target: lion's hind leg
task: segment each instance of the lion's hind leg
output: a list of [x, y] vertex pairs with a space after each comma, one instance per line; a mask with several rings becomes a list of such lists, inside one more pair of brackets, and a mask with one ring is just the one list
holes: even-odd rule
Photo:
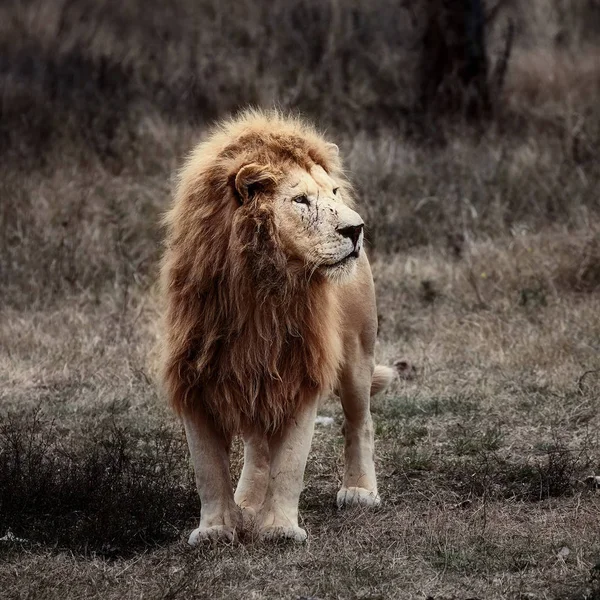
[[240, 522], [240, 511], [234, 501], [233, 492], [229, 469], [229, 451], [230, 441], [201, 410], [183, 412], [182, 418], [195, 474], [196, 483], [201, 502], [201, 517], [199, 527], [192, 532], [187, 543], [195, 546], [205, 540], [215, 539], [231, 542], [237, 537], [237, 532]]
[[337, 495], [337, 503], [340, 508], [347, 506], [379, 506], [380, 498], [378, 494], [374, 462], [374, 434], [370, 408], [370, 400], [373, 369], [371, 359], [365, 358], [347, 365], [341, 375], [339, 391], [344, 412], [345, 468], [342, 486]]
[[256, 515], [260, 510], [264, 502], [269, 482], [270, 464], [270, 457], [268, 439], [265, 433], [257, 431], [246, 431], [243, 436], [244, 448], [244, 460], [242, 472], [234, 496], [235, 502], [242, 510], [244, 521], [244, 527], [253, 525]]

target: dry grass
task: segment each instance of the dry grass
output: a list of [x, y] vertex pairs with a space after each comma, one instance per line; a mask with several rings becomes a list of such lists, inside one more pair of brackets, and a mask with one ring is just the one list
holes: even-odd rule
[[[600, 473], [600, 173], [596, 158], [600, 134], [597, 51], [586, 32], [593, 13], [570, 13], [568, 40], [561, 36], [563, 2], [520, 4], [519, 35], [507, 77], [505, 106], [483, 133], [456, 123], [438, 123], [435, 135], [420, 129], [404, 109], [413, 101], [411, 44], [419, 29], [402, 3], [354, 1], [346, 5], [303, 0], [270, 3], [176, 2], [149, 9], [135, 0], [120, 3], [79, 1], [14, 3], [0, 7], [1, 146], [4, 160], [0, 186], [0, 534], [22, 539], [0, 540], [0, 591], [3, 598], [436, 598], [545, 598], [579, 600], [600, 599], [600, 497], [585, 477]], [[382, 507], [373, 513], [338, 512], [333, 501], [342, 474], [341, 408], [331, 399], [321, 410], [334, 418], [334, 427], [317, 427], [300, 508], [310, 537], [306, 547], [252, 545], [191, 550], [183, 542], [199, 513], [181, 429], [166, 409], [154, 382], [157, 309], [154, 288], [160, 244], [159, 216], [168, 201], [172, 173], [207, 121], [249, 102], [267, 105], [275, 100], [287, 108], [299, 108], [326, 126], [343, 150], [366, 217], [380, 312], [379, 359], [389, 363], [404, 358], [408, 376], [373, 403]], [[240, 445], [235, 446], [233, 472], [240, 472]]]

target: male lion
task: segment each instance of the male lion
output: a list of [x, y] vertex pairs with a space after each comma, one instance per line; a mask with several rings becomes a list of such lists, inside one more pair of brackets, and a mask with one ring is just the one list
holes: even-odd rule
[[[242, 509], [262, 539], [287, 538], [303, 542], [307, 532], [298, 526], [298, 504], [319, 401], [333, 390], [341, 397], [345, 418], [345, 475], [337, 500], [338, 506], [357, 505], [375, 506], [379, 504], [373, 458], [373, 430], [369, 407], [370, 396], [385, 388], [392, 379], [392, 369], [374, 365], [373, 353], [376, 335], [376, 312], [372, 275], [363, 247], [363, 219], [354, 211], [349, 184], [342, 173], [337, 146], [327, 142], [305, 123], [270, 112], [247, 111], [234, 120], [224, 122], [194, 150], [181, 171], [174, 202], [166, 218], [168, 233], [162, 272], [166, 311], [164, 354], [164, 377], [171, 403], [183, 420], [201, 502], [201, 523], [188, 540], [193, 545], [206, 538], [234, 539], [242, 524]], [[243, 471], [234, 495], [229, 470], [229, 447], [233, 435], [242, 434], [245, 446]]]

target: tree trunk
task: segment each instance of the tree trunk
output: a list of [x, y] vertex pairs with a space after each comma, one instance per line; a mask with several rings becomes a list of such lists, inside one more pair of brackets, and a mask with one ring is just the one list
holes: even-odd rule
[[420, 92], [419, 103], [422, 111], [432, 113], [459, 114], [471, 119], [480, 119], [486, 117], [490, 112], [491, 107], [488, 83], [488, 61], [485, 43], [485, 14], [482, 0], [425, 0], [427, 4], [426, 25], [422, 41], [420, 72]]

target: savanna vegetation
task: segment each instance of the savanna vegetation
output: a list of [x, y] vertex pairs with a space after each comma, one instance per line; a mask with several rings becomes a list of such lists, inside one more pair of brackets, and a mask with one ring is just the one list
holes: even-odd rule
[[[373, 0], [209, 0], [150, 3], [139, 0], [15, 0], [0, 4], [0, 597], [5, 598], [266, 598], [599, 599], [600, 590], [600, 328], [600, 4], [595, 0], [512, 0], [485, 4], [491, 104], [480, 119], [446, 109], [439, 98], [423, 106], [424, 47], [431, 3]], [[342, 469], [341, 409], [333, 398], [322, 407], [334, 423], [317, 425], [300, 508], [310, 537], [306, 546], [236, 545], [189, 549], [184, 540], [200, 514], [183, 434], [161, 397], [156, 381], [157, 302], [156, 279], [161, 236], [160, 217], [168, 202], [177, 165], [209, 124], [249, 104], [298, 111], [318, 123], [341, 148], [368, 227], [369, 250], [378, 291], [380, 362], [396, 363], [400, 377], [373, 405], [382, 508], [372, 512], [338, 512], [334, 503]], [[438, 34], [445, 36], [444, 2], [440, 2]], [[234, 448], [233, 469], [240, 471], [240, 444]], [[505, 60], [505, 74], [494, 80], [495, 66]]]

